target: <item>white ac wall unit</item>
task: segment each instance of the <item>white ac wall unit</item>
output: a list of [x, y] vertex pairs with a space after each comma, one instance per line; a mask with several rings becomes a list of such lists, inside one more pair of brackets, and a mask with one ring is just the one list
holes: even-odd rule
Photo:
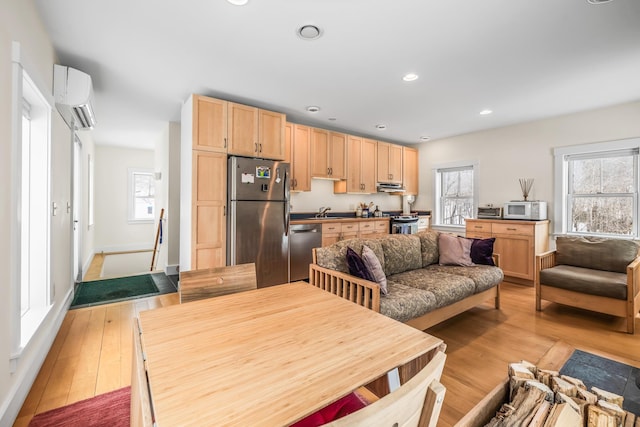
[[54, 95], [56, 107], [69, 127], [73, 129], [93, 129], [96, 123], [93, 105], [93, 92], [91, 76], [83, 72], [73, 68], [56, 64], [54, 67]]

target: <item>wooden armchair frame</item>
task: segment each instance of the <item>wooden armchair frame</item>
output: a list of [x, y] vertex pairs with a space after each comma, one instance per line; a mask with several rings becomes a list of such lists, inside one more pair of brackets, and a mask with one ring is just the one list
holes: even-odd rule
[[541, 299], [566, 305], [625, 318], [626, 322], [626, 333], [635, 334], [635, 318], [640, 309], [640, 255], [626, 267], [627, 285], [627, 300], [622, 300], [608, 297], [586, 294], [579, 292], [554, 287], [543, 284], [540, 280], [540, 271], [556, 266], [556, 251], [552, 250], [536, 256], [536, 275], [535, 279], [536, 311], [542, 311]]

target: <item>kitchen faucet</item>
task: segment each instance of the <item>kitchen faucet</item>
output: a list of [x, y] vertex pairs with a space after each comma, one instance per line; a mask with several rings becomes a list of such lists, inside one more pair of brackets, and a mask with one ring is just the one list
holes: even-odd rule
[[321, 207], [320, 209], [319, 207], [319, 212], [314, 216], [317, 218], [326, 218], [327, 216], [327, 211], [331, 210], [331, 207]]

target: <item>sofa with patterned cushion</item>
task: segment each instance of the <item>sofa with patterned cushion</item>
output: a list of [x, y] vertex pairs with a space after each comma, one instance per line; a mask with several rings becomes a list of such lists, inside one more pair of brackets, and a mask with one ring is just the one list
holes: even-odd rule
[[[313, 262], [310, 266], [310, 283], [316, 286], [397, 320], [423, 330], [492, 298], [495, 306], [499, 308], [499, 285], [503, 279], [503, 271], [495, 265], [479, 265], [469, 262], [461, 262], [457, 265], [441, 265], [441, 261], [446, 257], [440, 253], [439, 244], [444, 236], [432, 229], [412, 235], [396, 234], [370, 239], [352, 239], [341, 241], [325, 247], [314, 249]], [[380, 281], [369, 280], [350, 274], [346, 255], [349, 247], [357, 254], [363, 254], [365, 246], [371, 250], [379, 262], [386, 282], [386, 296], [381, 290]], [[463, 245], [469, 239], [458, 238]]]

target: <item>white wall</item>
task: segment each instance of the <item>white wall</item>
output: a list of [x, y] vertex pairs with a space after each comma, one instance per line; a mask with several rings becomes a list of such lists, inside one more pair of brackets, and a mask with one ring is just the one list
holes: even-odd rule
[[[156, 265], [158, 271], [168, 266], [177, 266], [179, 262], [180, 189], [180, 123], [174, 122], [169, 122], [164, 129], [155, 149], [155, 172], [160, 172], [161, 178], [156, 181], [156, 225], [159, 218], [161, 208], [165, 208], [163, 226], [163, 243], [159, 246], [158, 261]], [[175, 269], [168, 272], [170, 274], [175, 273]]]
[[180, 123], [172, 121], [169, 125], [169, 133], [168, 137], [169, 141], [168, 178], [168, 208], [170, 214], [167, 219], [167, 233], [165, 234], [167, 238], [167, 266], [176, 266], [179, 264], [180, 236], [180, 181], [181, 174], [180, 169], [181, 162], [180, 158], [181, 150], [181, 130]]
[[12, 360], [11, 347], [12, 328], [10, 315], [14, 299], [17, 276], [12, 240], [18, 227], [12, 214], [17, 211], [12, 200], [12, 194], [18, 186], [12, 179], [12, 174], [17, 166], [12, 161], [12, 85], [11, 54], [13, 41], [20, 43], [22, 60], [29, 74], [47, 95], [52, 93], [53, 64], [56, 60], [54, 51], [32, 1], [2, 1], [0, 5], [0, 95], [0, 180], [3, 189], [0, 193], [0, 234], [5, 237], [0, 241], [0, 295], [0, 426], [11, 426], [49, 349], [70, 302], [72, 284], [71, 269], [71, 216], [65, 208], [70, 199], [70, 168], [71, 150], [69, 130], [54, 108], [52, 115], [52, 138], [51, 142], [52, 174], [51, 201], [58, 204], [58, 214], [51, 218], [51, 273], [54, 295], [52, 309], [43, 324], [17, 359]]
[[128, 223], [128, 168], [140, 168], [154, 170], [155, 155], [153, 150], [133, 149], [103, 145], [95, 145], [95, 227], [94, 246], [96, 252], [103, 251], [107, 252], [125, 250], [152, 249], [155, 237], [155, 229], [156, 225], [152, 222], [146, 223]]
[[424, 143], [419, 146], [420, 176], [420, 194], [414, 206], [419, 209], [434, 209], [434, 197], [433, 168], [443, 164], [465, 160], [478, 163], [479, 173], [477, 181], [480, 205], [494, 204], [499, 206], [506, 201], [522, 198], [518, 178], [535, 178], [530, 198], [548, 201], [548, 214], [553, 226], [553, 149], [557, 147], [640, 137], [640, 101], [621, 105], [490, 130]]

